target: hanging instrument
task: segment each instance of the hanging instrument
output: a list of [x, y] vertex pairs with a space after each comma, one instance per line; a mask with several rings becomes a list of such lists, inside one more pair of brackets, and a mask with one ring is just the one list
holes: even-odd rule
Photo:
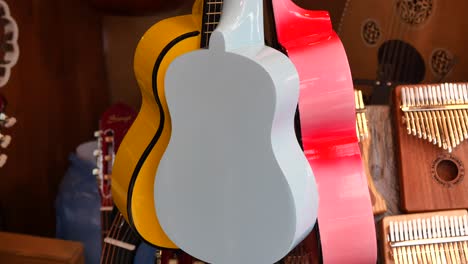
[[93, 171], [93, 175], [95, 175], [101, 200], [101, 226], [103, 238], [106, 237], [112, 223], [113, 200], [111, 191], [112, 175], [112, 169], [116, 152], [118, 149], [125, 134], [132, 124], [136, 116], [136, 112], [128, 105], [121, 103], [116, 103], [106, 109], [99, 121], [99, 130], [95, 131], [94, 136], [96, 137], [98, 146], [93, 154], [96, 158], [96, 167]]
[[170, 141], [157, 170], [154, 191], [156, 211], [161, 225], [171, 239], [184, 251], [205, 262], [231, 264], [246, 263], [275, 263], [282, 258], [309, 234], [316, 222], [318, 201], [318, 195], [314, 175], [298, 143], [294, 129], [294, 116], [299, 94], [299, 78], [293, 63], [282, 53], [264, 45], [263, 10], [263, 0], [251, 0], [241, 1], [229, 0], [224, 2], [220, 23], [210, 38], [209, 49], [193, 51], [180, 56], [173, 61], [166, 74], [166, 96], [173, 127]]
[[468, 7], [468, 2], [463, 0], [347, 0], [344, 9], [338, 30], [346, 50], [356, 87], [363, 90], [365, 96], [374, 104], [390, 104], [391, 92], [397, 85], [404, 84], [451, 82], [465, 81], [468, 74], [468, 57], [464, 43], [468, 34], [468, 22], [465, 18]]
[[134, 69], [136, 78], [142, 94], [142, 104], [136, 120], [125, 136], [115, 158], [112, 191], [115, 203], [121, 213], [143, 240], [152, 245], [168, 248], [177, 248], [161, 228], [155, 211], [154, 186], [157, 167], [171, 137], [171, 118], [168, 111], [165, 94], [165, 74], [170, 63], [177, 57], [187, 52], [207, 47], [210, 34], [218, 23], [221, 14], [222, 0], [197, 0], [194, 4], [192, 14], [165, 19], [155, 24], [144, 34], [135, 51]]
[[[273, 9], [278, 43], [293, 62], [299, 73], [301, 91], [298, 104], [301, 138], [304, 151], [316, 178], [320, 194], [318, 222], [323, 259], [324, 263], [368, 263], [375, 262], [377, 249], [375, 234], [375, 228], [370, 196], [356, 133], [355, 102], [352, 81], [346, 54], [340, 40], [332, 28], [328, 12], [306, 10], [299, 7], [290, 0], [273, 0]], [[343, 237], [350, 237], [359, 232], [360, 243], [348, 243]]]

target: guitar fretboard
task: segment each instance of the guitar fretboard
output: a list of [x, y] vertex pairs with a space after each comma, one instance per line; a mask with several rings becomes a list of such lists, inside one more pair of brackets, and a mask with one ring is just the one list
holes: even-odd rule
[[120, 213], [117, 213], [117, 216], [115, 217], [110, 230], [104, 240], [103, 248], [101, 256], [100, 264], [108, 264], [131, 263], [135, 255], [136, 248], [140, 241], [138, 237], [131, 228]]
[[223, 0], [205, 0], [203, 7], [202, 30], [201, 40], [200, 47], [204, 48], [208, 47], [209, 41], [211, 34], [216, 28], [219, 22], [221, 16], [222, 10]]

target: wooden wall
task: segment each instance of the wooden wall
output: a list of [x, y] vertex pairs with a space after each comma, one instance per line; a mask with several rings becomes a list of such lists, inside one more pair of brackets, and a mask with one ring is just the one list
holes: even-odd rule
[[9, 157], [6, 166], [0, 169], [0, 201], [6, 229], [10, 231], [49, 236], [54, 236], [55, 228], [55, 214], [54, 203], [59, 183], [68, 165], [68, 155], [80, 143], [90, 139], [97, 126], [100, 114], [108, 104], [109, 100], [102, 48], [101, 20], [82, 0], [41, 0], [37, 1], [25, 0], [6, 0], [19, 27], [20, 59], [13, 69], [10, 82], [0, 90], [9, 100], [8, 112], [17, 117], [18, 121], [17, 125], [9, 131], [13, 137], [12, 143], [6, 151]]

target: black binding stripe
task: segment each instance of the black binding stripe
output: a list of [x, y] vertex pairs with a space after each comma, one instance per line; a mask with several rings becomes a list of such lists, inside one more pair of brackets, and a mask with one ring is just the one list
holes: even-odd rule
[[[156, 60], [153, 68], [152, 77], [152, 83], [153, 95], [158, 107], [160, 115], [160, 120], [158, 128], [154, 136], [140, 157], [132, 174], [129, 186], [127, 198], [127, 211], [129, 222], [131, 226], [142, 240], [148, 244], [152, 244], [145, 239], [141, 235], [136, 228], [133, 221], [132, 210], [132, 199], [134, 187], [137, 178], [144, 163], [158, 141], [162, 133], [165, 121], [164, 110], [162, 106], [161, 101], [158, 95], [157, 77], [159, 72], [159, 69], [164, 58], [171, 48], [180, 42], [186, 39], [197, 36], [201, 33], [198, 31], [193, 31], [179, 36], [166, 45], [161, 52]], [[150, 199], [154, 199], [152, 196]]]

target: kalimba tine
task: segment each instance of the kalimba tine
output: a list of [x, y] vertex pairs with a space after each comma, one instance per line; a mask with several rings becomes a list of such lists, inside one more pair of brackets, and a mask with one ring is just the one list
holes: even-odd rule
[[468, 89], [466, 83], [444, 83], [440, 84], [408, 85], [399, 86], [395, 89], [394, 104], [397, 140], [401, 191], [402, 209], [408, 212], [417, 212], [468, 208], [468, 182], [464, 177], [465, 167], [468, 161], [468, 146], [466, 140], [468, 136]]
[[373, 210], [374, 215], [381, 214], [387, 211], [386, 203], [381, 194], [377, 190], [373, 181], [372, 176], [370, 171], [369, 160], [370, 139], [370, 135], [367, 122], [366, 111], [361, 90], [355, 90], [356, 117], [356, 130], [359, 142], [364, 169], [366, 173], [369, 189]]
[[381, 221], [382, 235], [381, 251], [383, 255], [383, 259], [385, 264], [393, 263], [398, 264], [443, 263], [460, 264], [464, 264], [468, 263], [468, 222], [466, 210], [453, 210], [449, 211], [442, 211], [427, 213], [387, 216]]

